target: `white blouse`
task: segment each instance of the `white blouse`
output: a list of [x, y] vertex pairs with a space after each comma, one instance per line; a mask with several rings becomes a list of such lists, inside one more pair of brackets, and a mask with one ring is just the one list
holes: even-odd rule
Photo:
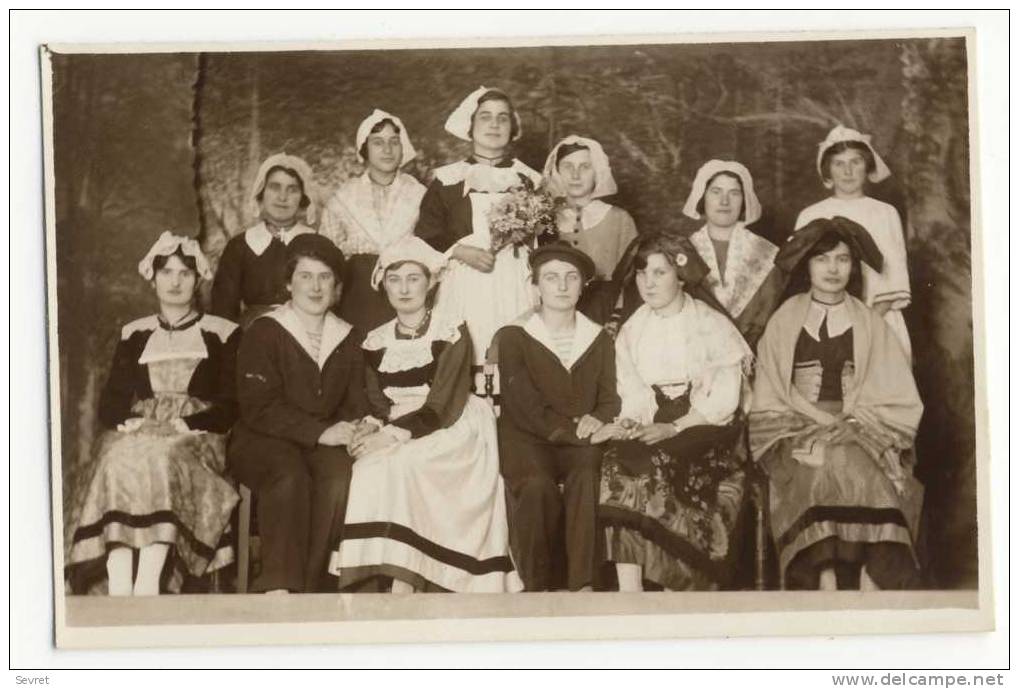
[[905, 241], [900, 217], [896, 209], [889, 204], [865, 196], [857, 199], [841, 199], [830, 197], [808, 207], [801, 212], [796, 222], [797, 231], [814, 219], [840, 216], [850, 219], [864, 227], [868, 232], [881, 252], [884, 260], [883, 269], [880, 273], [863, 263], [863, 298], [868, 307], [881, 302], [891, 302], [892, 310], [900, 310], [909, 305], [911, 298]]
[[403, 237], [412, 233], [417, 221], [420, 204], [426, 190], [416, 179], [405, 173], [399, 173], [389, 186], [374, 184], [367, 171], [360, 176], [347, 180], [332, 196], [326, 205], [320, 225], [319, 231], [334, 242], [346, 256], [361, 254], [377, 254]]
[[691, 406], [703, 415], [709, 425], [723, 425], [730, 422], [740, 402], [743, 376], [743, 365], [751, 356], [750, 350], [736, 328], [727, 318], [696, 299], [686, 296], [680, 313], [669, 316], [659, 316], [645, 303], [623, 325], [616, 340], [617, 370], [617, 388], [622, 400], [621, 418], [629, 418], [644, 424], [651, 423], [658, 408], [652, 385], [658, 386], [666, 396], [675, 399], [689, 391]]

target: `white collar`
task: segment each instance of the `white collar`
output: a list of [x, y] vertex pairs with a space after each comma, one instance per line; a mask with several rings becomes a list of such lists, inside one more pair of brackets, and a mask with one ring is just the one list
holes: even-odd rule
[[[594, 199], [581, 208], [579, 212], [582, 229], [588, 230], [600, 223], [613, 206], [599, 199]], [[576, 218], [578, 213], [577, 209], [568, 206], [560, 210], [560, 226], [562, 230], [569, 233], [574, 232]]]
[[829, 338], [840, 336], [852, 327], [852, 321], [846, 303], [846, 299], [834, 305], [826, 305], [811, 298], [806, 318], [803, 327], [815, 341], [820, 341], [820, 326], [827, 316], [827, 329]]
[[[352, 326], [330, 312], [326, 312], [316, 363], [321, 370], [331, 354], [343, 341], [352, 330]], [[314, 349], [300, 320], [289, 302], [265, 315], [275, 320], [294, 337], [310, 357], [314, 358], [313, 354]]]
[[[463, 195], [466, 196], [471, 191], [473, 183], [489, 188], [484, 189], [474, 188], [473, 191], [488, 191], [501, 192], [516, 186], [520, 183], [519, 176], [521, 174], [529, 178], [536, 188], [542, 183], [541, 175], [523, 163], [514, 158], [509, 166], [501, 167], [492, 166], [481, 163], [471, 163], [465, 160], [443, 166], [434, 171], [435, 178], [439, 180], [444, 186], [452, 186], [464, 181]], [[497, 170], [503, 172], [491, 172]]]
[[[260, 256], [268, 247], [271, 243], [273, 237], [272, 233], [268, 230], [264, 222], [261, 222], [245, 231], [245, 241], [249, 247], [256, 255]], [[297, 235], [309, 233], [313, 233], [316, 231], [300, 223], [297, 223], [290, 228], [285, 230], [281, 230], [278, 236], [285, 246]]]
[[[569, 370], [591, 346], [603, 328], [577, 310], [573, 341], [570, 353], [565, 363], [556, 355], [556, 360], [561, 362]], [[552, 353], [556, 353], [556, 349], [550, 332], [536, 310], [524, 323], [523, 328], [531, 337], [540, 343]]]

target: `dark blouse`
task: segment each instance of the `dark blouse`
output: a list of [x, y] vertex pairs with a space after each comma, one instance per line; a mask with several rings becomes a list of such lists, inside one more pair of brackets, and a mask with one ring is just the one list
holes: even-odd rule
[[[828, 336], [827, 318], [819, 329], [820, 341], [814, 339], [806, 330], [802, 330], [797, 341], [794, 354], [794, 381], [799, 381], [797, 387], [810, 401], [843, 401], [843, 376], [847, 373], [846, 368], [847, 362], [852, 365], [854, 352], [852, 327], [836, 337]], [[816, 389], [817, 398], [813, 398]]]
[[222, 253], [214, 279], [211, 296], [211, 313], [235, 321], [239, 321], [243, 306], [282, 304], [288, 301], [290, 297], [284, 282], [284, 273], [286, 261], [286, 247], [280, 239], [273, 237], [271, 243], [259, 256], [247, 245], [244, 231], [229, 240]]
[[509, 422], [518, 429], [554, 443], [580, 445], [589, 445], [588, 441], [576, 437], [576, 424], [583, 415], [589, 414], [606, 423], [613, 421], [620, 411], [621, 403], [616, 387], [615, 350], [612, 340], [605, 331], [600, 332], [589, 347], [567, 371], [556, 354], [535, 339], [519, 325], [507, 325], [496, 334], [502, 403], [500, 422]]
[[[458, 336], [453, 343], [445, 339], [435, 339], [430, 344], [432, 360], [423, 366], [392, 372], [378, 371], [386, 348], [363, 351], [368, 368], [367, 387], [374, 414], [395, 426], [409, 431], [412, 438], [418, 438], [451, 425], [459, 419], [470, 395], [472, 351], [471, 339], [464, 323], [457, 328]], [[391, 418], [390, 411], [393, 401], [382, 392], [388, 388], [414, 387], [430, 385], [425, 404], [417, 410], [396, 418]], [[388, 323], [381, 328], [396, 328], [395, 323]], [[396, 339], [410, 339], [397, 332]]]
[[275, 318], [264, 316], [254, 320], [243, 336], [238, 355], [237, 385], [241, 419], [237, 429], [283, 438], [307, 447], [314, 447], [325, 430], [338, 421], [359, 419], [370, 412], [365, 386], [363, 358], [360, 347], [361, 338], [356, 329], [351, 331], [329, 355], [321, 369], [294, 337]]
[[212, 404], [207, 410], [181, 417], [190, 429], [224, 434], [233, 424], [237, 413], [234, 380], [239, 331], [234, 323], [212, 315], [197, 314], [184, 323], [169, 326], [161, 317], [153, 315], [133, 322], [124, 327], [115, 351], [108, 379], [100, 396], [98, 417], [105, 427], [112, 429], [134, 415], [131, 410], [136, 401], [154, 398], [148, 365], [139, 362], [149, 338], [158, 328], [181, 332], [197, 327], [209, 355], [195, 367], [187, 389], [188, 395]]

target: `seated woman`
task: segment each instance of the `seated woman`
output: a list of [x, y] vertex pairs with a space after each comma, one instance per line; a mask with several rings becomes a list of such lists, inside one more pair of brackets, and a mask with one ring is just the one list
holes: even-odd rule
[[400, 170], [416, 156], [405, 126], [399, 118], [377, 109], [358, 126], [355, 139], [358, 159], [365, 164], [364, 174], [348, 179], [325, 204], [319, 231], [337, 244], [346, 257], [343, 289], [338, 310], [339, 316], [365, 332], [393, 319], [394, 313], [387, 299], [371, 286], [371, 275], [380, 251], [401, 238], [413, 232], [425, 187], [412, 176]]
[[768, 319], [777, 307], [785, 287], [785, 273], [775, 266], [774, 259], [778, 250], [776, 245], [746, 228], [761, 218], [761, 205], [754, 191], [752, 178], [748, 169], [736, 161], [710, 160], [699, 169], [684, 207], [683, 214], [695, 220], [704, 218], [705, 224], [690, 236], [690, 241], [710, 270], [704, 282], [733, 319], [747, 343], [753, 348], [764, 329]]
[[745, 428], [738, 412], [745, 373], [752, 362], [750, 349], [703, 283], [709, 271], [688, 241], [674, 236], [650, 233], [637, 238], [633, 277], [644, 303], [622, 326], [616, 340], [616, 369], [622, 408], [619, 418], [594, 436], [612, 438], [602, 462], [599, 522], [606, 530], [608, 560], [616, 564], [620, 591], [642, 590], [644, 580], [671, 590], [708, 590], [723, 587], [733, 572], [733, 534], [742, 502], [745, 474], [738, 450]]
[[491, 407], [470, 392], [471, 340], [464, 324], [433, 317], [429, 302], [445, 258], [416, 237], [407, 237], [383, 250], [371, 283], [385, 292], [397, 315], [395, 319], [369, 333], [362, 346], [368, 367], [368, 388], [374, 411], [386, 424], [359, 431], [349, 447], [356, 458], [342, 539], [331, 558], [330, 569], [343, 587], [382, 575], [394, 578], [393, 593], [429, 590], [464, 592], [502, 592], [522, 588], [509, 556], [504, 490], [499, 473], [495, 420]]
[[501, 469], [508, 485], [512, 546], [517, 566], [529, 592], [554, 589], [553, 562], [558, 558], [564, 525], [568, 588], [573, 591], [593, 588], [601, 558], [597, 548], [596, 507], [601, 450], [593, 439], [601, 427], [614, 419], [619, 410], [612, 340], [601, 327], [576, 311], [584, 284], [594, 276], [595, 264], [587, 254], [561, 241], [542, 246], [531, 254], [532, 280], [541, 299], [537, 310], [502, 328], [496, 336], [503, 385], [499, 435]]
[[253, 586], [254, 591], [287, 592], [336, 591], [336, 582], [328, 577], [326, 566], [330, 549], [340, 538], [353, 460], [346, 450], [358, 421], [368, 413], [359, 335], [349, 325], [330, 312], [340, 286], [343, 256], [332, 242], [318, 234], [302, 234], [288, 243], [284, 277], [291, 298], [287, 303], [252, 322], [239, 347], [237, 383], [241, 418], [233, 432], [229, 449], [229, 464], [235, 476], [252, 490], [257, 499], [257, 513], [262, 545], [262, 569]]
[[303, 222], [314, 223], [316, 214], [312, 191], [313, 179], [311, 169], [303, 159], [283, 152], [269, 157], [260, 166], [252, 186], [249, 202], [249, 211], [259, 219], [258, 223], [230, 239], [219, 260], [211, 295], [211, 313], [240, 323], [246, 328], [254, 319], [287, 301], [289, 296], [281, 274], [287, 261], [286, 246], [295, 236], [316, 232]]
[[582, 250], [595, 261], [596, 277], [584, 288], [578, 310], [599, 324], [605, 323], [611, 314], [618, 295], [618, 286], [612, 279], [620, 260], [637, 233], [633, 218], [623, 209], [600, 200], [617, 193], [617, 188], [607, 156], [599, 143], [591, 139], [570, 135], [555, 145], [547, 158], [543, 175], [547, 189], [555, 198], [564, 198], [565, 204], [557, 213], [557, 223], [560, 239]]
[[850, 293], [860, 291], [861, 260], [880, 273], [883, 257], [865, 229], [847, 218], [817, 219], [797, 231], [779, 252], [777, 263], [793, 273], [803, 292], [787, 300], [772, 317], [760, 342], [750, 424], [751, 449], [770, 477], [770, 523], [779, 553], [780, 575], [784, 588], [904, 588], [914, 586], [919, 578], [913, 547], [922, 500], [922, 488], [912, 475], [911, 447], [923, 409], [906, 356], [894, 332], [878, 313]]
[[[239, 496], [223, 476], [227, 432], [235, 419], [234, 372], [238, 334], [235, 323], [196, 311], [194, 298], [200, 280], [212, 277], [209, 265], [195, 240], [164, 232], [139, 264], [139, 272], [152, 285], [159, 303], [159, 313], [126, 324], [121, 333], [108, 378], [100, 399], [99, 417], [106, 430], [97, 441], [95, 457], [74, 498], [65, 541], [68, 547], [66, 572], [72, 591], [83, 593], [106, 579], [109, 595], [158, 595], [162, 573], [168, 556], [173, 567], [163, 589], [178, 591], [185, 575], [197, 577], [232, 562], [232, 549], [220, 542]], [[137, 575], [132, 582], [134, 550], [138, 555]]]

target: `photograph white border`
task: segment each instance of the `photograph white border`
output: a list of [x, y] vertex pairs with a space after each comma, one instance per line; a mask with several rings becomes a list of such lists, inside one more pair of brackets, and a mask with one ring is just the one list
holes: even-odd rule
[[[614, 615], [609, 617], [587, 617], [579, 618], [561, 617], [540, 619], [542, 629], [526, 628], [536, 620], [476, 618], [457, 619], [457, 633], [436, 635], [435, 630], [429, 631], [427, 623], [420, 621], [396, 622], [392, 621], [378, 622], [382, 629], [371, 629], [371, 622], [342, 623], [348, 625], [356, 625], [357, 631], [350, 638], [361, 642], [404, 641], [413, 639], [450, 640], [455, 639], [480, 641], [496, 638], [606, 638], [605, 634], [590, 634], [592, 629], [612, 629], [611, 638], [624, 638], [630, 631], [620, 626], [620, 618]], [[989, 485], [989, 461], [979, 461], [978, 487], [984, 499], [980, 500], [981, 608], [984, 612], [974, 618], [975, 611], [957, 609], [896, 612], [918, 626], [908, 626], [911, 630], [941, 631], [950, 629], [955, 621], [962, 621], [965, 629], [987, 628], [991, 603], [990, 539], [994, 535], [989, 527], [991, 523], [990, 501], [987, 491]], [[451, 44], [490, 47], [496, 45], [559, 45], [625, 43], [707, 42], [776, 40], [800, 40], [831, 37], [862, 38], [856, 31], [849, 34], [829, 32], [807, 36], [798, 32], [789, 32], [773, 35], [738, 33], [722, 33], [696, 37], [686, 34], [667, 37], [643, 34], [611, 38], [600, 36], [538, 38], [522, 40], [506, 38], [472, 39], [468, 41], [455, 38]], [[974, 40], [970, 45], [971, 125], [971, 191], [973, 200], [973, 268], [975, 276], [979, 276], [984, 264], [985, 248], [980, 238], [981, 214], [978, 158], [984, 157], [978, 143], [977, 108], [975, 85], [983, 92], [988, 84], [974, 81], [978, 63], [975, 47], [979, 42]], [[728, 633], [744, 633], [752, 635], [781, 633], [796, 634], [808, 633], [801, 623], [810, 624], [826, 618], [830, 626], [830, 613], [784, 613], [792, 616], [787, 621], [783, 615], [781, 628], [777, 631], [773, 613], [742, 613], [725, 615], [736, 623]], [[980, 279], [975, 279], [973, 295], [977, 398], [982, 400], [981, 389], [987, 381], [984, 365], [989, 359], [982, 357], [992, 339], [989, 332], [984, 338], [985, 328], [993, 326], [985, 321], [982, 299], [984, 295]], [[905, 630], [878, 613], [866, 611], [840, 613], [838, 633], [896, 632]], [[636, 636], [675, 636], [684, 635], [672, 617], [643, 615], [633, 619], [637, 626], [633, 631]], [[148, 645], [161, 642], [146, 630], [117, 628], [88, 628], [92, 643], [67, 636], [62, 640], [73, 646], [78, 645], [75, 641], [90, 645], [107, 645], [103, 643], [95, 643], [109, 631], [111, 640], [116, 641], [116, 635], [126, 633], [133, 638], [135, 644]], [[204, 49], [212, 50], [235, 49], [240, 46], [218, 42], [205, 44], [189, 43], [185, 45], [174, 43], [132, 45], [123, 52], [130, 52], [142, 47], [145, 51], [158, 52]], [[332, 625], [316, 623], [296, 625], [301, 631], [302, 642], [333, 642], [341, 640]], [[693, 629], [698, 636], [726, 633], [724, 629], [715, 629], [708, 618], [720, 616], [692, 614], [684, 618], [683, 629]], [[987, 428], [988, 414], [993, 418], [995, 406], [977, 404], [978, 456], [987, 458], [983, 428]], [[374, 48], [385, 47], [378, 42], [346, 41], [341, 45], [324, 43], [313, 39], [311, 43], [300, 43], [301, 49]], [[868, 36], [884, 38], [918, 35], [958, 35], [958, 30], [923, 31], [917, 32], [896, 30], [892, 31], [868, 31]], [[55, 480], [51, 503], [56, 507], [53, 533], [58, 543], [61, 537], [59, 521], [61, 503], [59, 493], [59, 465], [54, 462]], [[257, 642], [292, 642], [294, 631], [290, 625], [277, 625], [273, 632]], [[298, 44], [287, 42], [243, 44], [244, 50], [293, 50]], [[206, 631], [213, 632], [214, 628], [196, 628], [188, 627], [181, 630], [184, 643], [193, 644], [206, 637]], [[67, 44], [53, 43], [54, 50], [67, 50], [72, 45], [74, 50], [83, 49], [107, 51], [108, 46]], [[431, 39], [420, 39], [407, 42], [401, 41], [402, 47], [435, 47], [438, 42]], [[51, 390], [51, 403], [56, 412], [52, 419], [55, 428], [59, 428], [59, 406], [56, 402], [58, 391], [54, 386]], [[62, 566], [57, 565], [61, 555], [58, 547], [53, 571], [56, 582], [62, 582]], [[232, 632], [241, 632], [235, 643], [247, 643], [248, 630], [232, 626]], [[54, 434], [53, 454], [59, 457], [59, 434]], [[53, 218], [53, 209], [47, 201], [47, 218]], [[509, 637], [503, 636], [494, 630], [510, 631]], [[740, 596], [757, 596], [770, 594], [741, 593]], [[51, 258], [47, 264], [50, 271], [55, 268]], [[414, 635], [425, 630], [428, 635], [424, 637]], [[593, 596], [618, 595], [614, 594], [589, 594]], [[931, 619], [924, 619], [924, 615], [933, 613]], [[568, 627], [572, 624], [577, 627], [571, 632]], [[546, 623], [551, 633], [545, 634]], [[745, 21], [747, 13], [739, 13]], [[12, 514], [15, 507], [12, 493]], [[47, 180], [52, 183], [51, 171]], [[440, 41], [444, 47], [450, 43]], [[563, 594], [574, 597], [579, 594]], [[15, 278], [12, 271], [12, 285]], [[63, 612], [59, 616], [63, 622]]]

